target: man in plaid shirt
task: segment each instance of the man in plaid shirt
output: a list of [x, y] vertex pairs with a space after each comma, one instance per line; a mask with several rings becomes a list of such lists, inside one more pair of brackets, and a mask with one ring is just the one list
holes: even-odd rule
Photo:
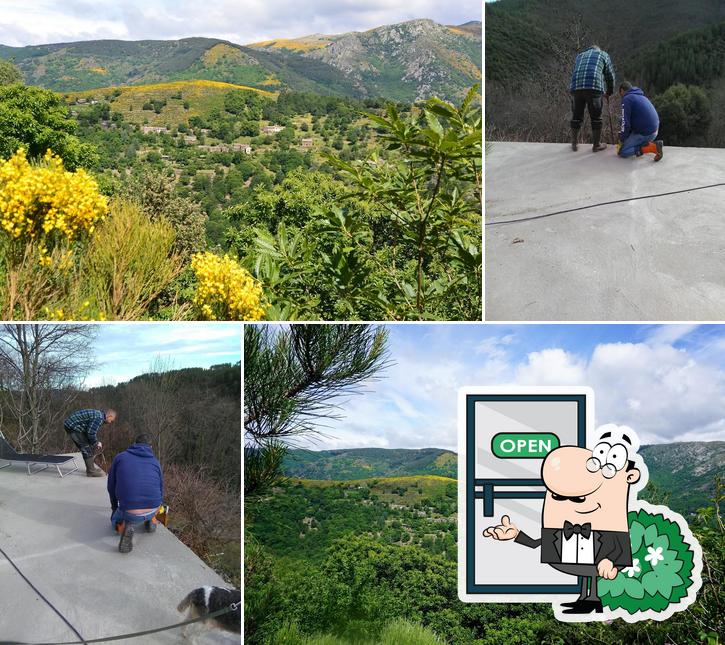
[[571, 122], [572, 136], [571, 143], [573, 151], [577, 151], [579, 133], [583, 120], [585, 106], [588, 110], [591, 122], [593, 143], [592, 151], [597, 152], [606, 148], [606, 144], [601, 143], [602, 117], [602, 98], [604, 94], [608, 97], [613, 94], [615, 79], [614, 67], [608, 54], [596, 45], [592, 46], [577, 55], [570, 86], [570, 90], [572, 98], [572, 118]]
[[94, 462], [95, 455], [102, 449], [102, 443], [97, 440], [97, 434], [102, 425], [114, 423], [116, 416], [115, 410], [110, 409], [106, 410], [82, 409], [71, 414], [64, 422], [64, 429], [81, 452], [86, 465], [87, 477], [102, 477], [104, 474], [103, 470], [96, 466]]

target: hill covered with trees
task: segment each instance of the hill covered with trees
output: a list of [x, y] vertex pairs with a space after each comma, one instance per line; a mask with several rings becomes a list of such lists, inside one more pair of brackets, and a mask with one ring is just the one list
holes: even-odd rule
[[[457, 454], [451, 451], [435, 448], [409, 449], [359, 448], [321, 451], [293, 449], [288, 452], [283, 463], [284, 474], [292, 479], [343, 481], [374, 478], [389, 478], [434, 475], [457, 479]], [[641, 453], [648, 467], [651, 485], [646, 491], [665, 497], [661, 501], [686, 516], [705, 504], [714, 495], [713, 480], [725, 467], [725, 442], [714, 441], [648, 445], [642, 446]]]
[[435, 475], [452, 478], [457, 478], [457, 455], [453, 452], [436, 448], [418, 449], [399, 449], [362, 448], [350, 449], [313, 451], [298, 449], [290, 450], [283, 464], [284, 475], [294, 478], [326, 480], [345, 480], [364, 479], [374, 477], [390, 477], [420, 475]]
[[[618, 620], [610, 624], [589, 623], [571, 624], [557, 622], [549, 604], [464, 604], [457, 599], [457, 486], [454, 480], [426, 476], [352, 481], [303, 481], [292, 479], [255, 500], [245, 502], [245, 640], [252, 644], [292, 642], [310, 645], [384, 642], [385, 632], [394, 621], [405, 620], [431, 633], [443, 643], [490, 645], [513, 642], [523, 644], [600, 642], [608, 644], [657, 642], [667, 639], [685, 642], [715, 637], [723, 622], [716, 605], [723, 593], [721, 579], [703, 570], [704, 587], [691, 611], [680, 613], [661, 623], [651, 621], [646, 628]], [[703, 547], [705, 559], [714, 570], [722, 566], [724, 533], [714, 520], [712, 501], [709, 510], [688, 519]], [[435, 643], [418, 635], [419, 640], [400, 640], [391, 642]]]

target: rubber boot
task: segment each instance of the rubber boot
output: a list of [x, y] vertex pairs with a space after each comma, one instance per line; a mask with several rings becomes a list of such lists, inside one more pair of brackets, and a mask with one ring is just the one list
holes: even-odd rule
[[104, 471], [95, 465], [93, 457], [87, 457], [83, 457], [86, 467], [86, 475], [89, 477], [102, 477], [105, 475]]
[[577, 129], [572, 128], [571, 135], [571, 146], [572, 150], [576, 152], [578, 150], [578, 146], [579, 130]]
[[125, 522], [124, 529], [120, 539], [118, 548], [120, 553], [128, 553], [132, 551], [133, 547], [134, 524], [131, 522]]
[[155, 517], [150, 520], [146, 520], [144, 523], [145, 531], [149, 533], [154, 533], [156, 530], [158, 521], [157, 521], [156, 517]]
[[663, 140], [656, 140], [645, 145], [640, 148], [642, 154], [646, 154], [650, 153], [655, 154], [654, 162], [657, 162], [661, 160], [663, 156]]
[[601, 130], [592, 130], [593, 143], [592, 148], [592, 152], [596, 152], [604, 150], [608, 146], [604, 143], [601, 143]]

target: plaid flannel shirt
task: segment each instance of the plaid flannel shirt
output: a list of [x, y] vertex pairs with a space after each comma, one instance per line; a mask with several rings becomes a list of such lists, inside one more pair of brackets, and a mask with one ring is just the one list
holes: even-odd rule
[[100, 410], [90, 409], [82, 409], [71, 414], [64, 422], [64, 427], [68, 432], [75, 431], [85, 433], [88, 437], [90, 443], [95, 443], [98, 430], [99, 430], [105, 421], [105, 412]]
[[577, 55], [570, 86], [570, 91], [586, 89], [604, 92], [608, 94], [613, 94], [615, 79], [615, 74], [612, 62], [607, 52], [598, 49], [590, 48]]

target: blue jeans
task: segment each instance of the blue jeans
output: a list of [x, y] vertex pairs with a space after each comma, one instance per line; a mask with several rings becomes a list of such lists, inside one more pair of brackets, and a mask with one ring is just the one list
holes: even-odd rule
[[658, 133], [656, 132], [650, 135], [643, 135], [634, 133], [630, 134], [624, 142], [623, 142], [618, 154], [622, 157], [630, 157], [636, 154], [640, 147], [654, 141]]
[[115, 531], [116, 525], [122, 522], [128, 522], [136, 524], [152, 520], [155, 516], [157, 512], [157, 509], [143, 514], [129, 513], [118, 508], [112, 513], [111, 520], [112, 526]]

